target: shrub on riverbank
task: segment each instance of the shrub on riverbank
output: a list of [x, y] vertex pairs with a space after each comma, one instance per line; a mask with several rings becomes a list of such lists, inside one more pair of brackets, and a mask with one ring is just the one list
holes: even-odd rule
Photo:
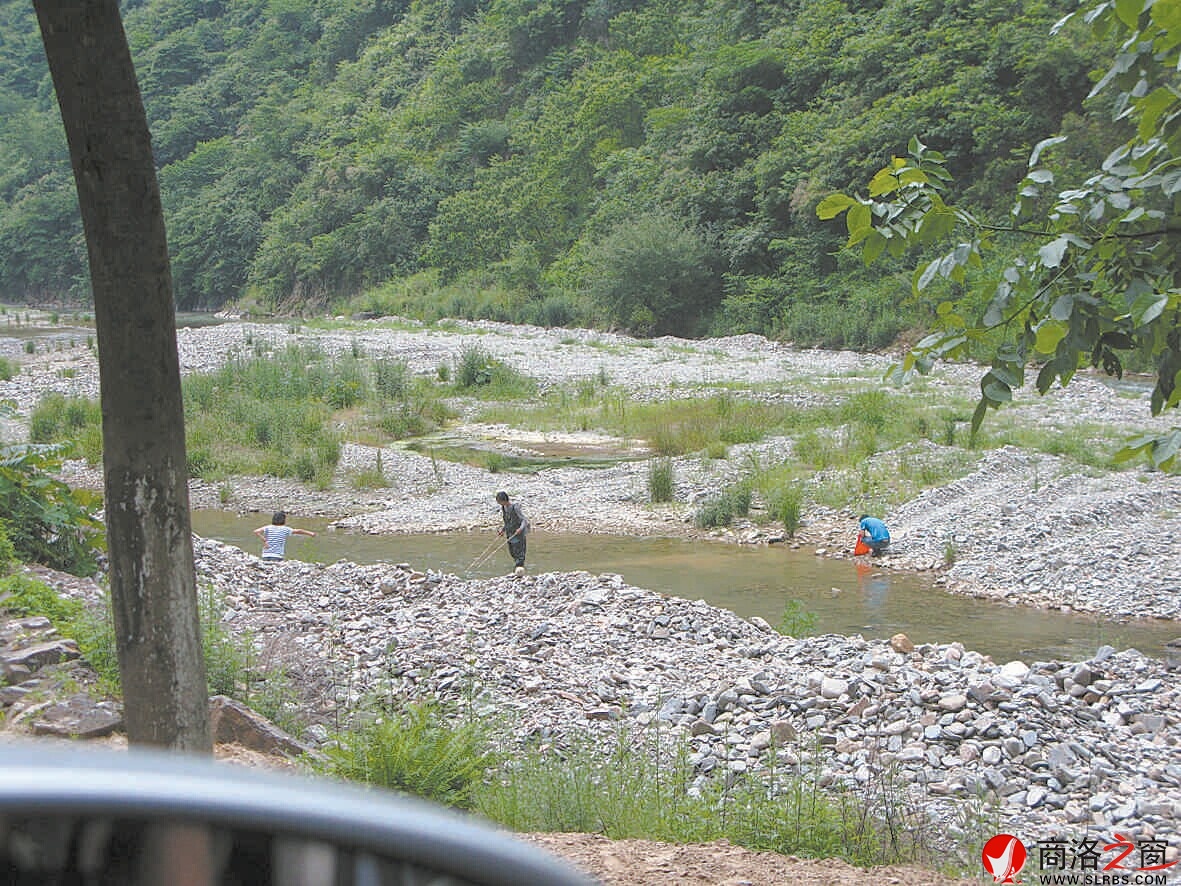
[[525, 398], [535, 393], [536, 385], [533, 380], [505, 362], [495, 358], [477, 344], [464, 349], [457, 361], [453, 375], [457, 392], [498, 400]]
[[105, 547], [104, 527], [94, 514], [99, 509], [99, 496], [86, 490], [72, 489], [55, 476], [61, 467], [59, 447], [34, 445], [0, 447], [0, 513], [5, 517], [7, 534], [19, 559], [28, 562], [35, 562], [78, 575], [92, 575], [97, 567], [97, 553]]

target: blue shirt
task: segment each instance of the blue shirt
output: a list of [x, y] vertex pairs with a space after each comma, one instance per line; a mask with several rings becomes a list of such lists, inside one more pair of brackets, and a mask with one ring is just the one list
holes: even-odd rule
[[860, 527], [870, 533], [870, 540], [874, 542], [888, 541], [890, 537], [888, 530], [884, 522], [879, 519], [872, 517], [864, 517], [860, 522]]

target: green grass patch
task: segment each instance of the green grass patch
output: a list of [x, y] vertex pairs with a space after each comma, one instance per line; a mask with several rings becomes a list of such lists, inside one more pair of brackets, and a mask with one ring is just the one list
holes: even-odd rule
[[745, 776], [699, 778], [691, 763], [685, 741], [663, 737], [657, 728], [636, 740], [621, 733], [607, 755], [585, 742], [566, 749], [546, 748], [515, 754], [479, 794], [476, 811], [513, 830], [600, 833], [612, 839], [647, 839], [678, 843], [701, 843], [724, 839], [754, 850], [809, 857], [840, 857], [859, 865], [878, 865], [919, 860], [925, 852], [919, 842], [928, 829], [920, 820], [920, 811], [908, 807], [900, 789], [888, 794], [893, 821], [878, 818], [883, 809], [851, 791], [828, 785], [793, 767], [776, 768], [773, 761], [766, 772]]
[[112, 694], [118, 691], [119, 681], [118, 662], [112, 618], [107, 605], [89, 605], [80, 599], [62, 596], [50, 586], [23, 575], [11, 575], [0, 579], [0, 609], [19, 617], [38, 615], [48, 618], [61, 636], [76, 641], [82, 656], [99, 677], [101, 687]]
[[291, 346], [274, 354], [259, 353], [230, 362], [215, 373], [190, 377], [184, 382], [190, 475], [214, 480], [237, 474], [262, 474], [296, 478], [322, 488], [330, 483], [339, 460], [342, 441], [349, 438], [376, 445], [427, 433], [451, 416], [432, 381], [411, 376], [404, 362], [367, 358], [357, 345], [349, 352], [332, 358], [316, 347]]
[[101, 463], [102, 451], [102, 422], [101, 409], [98, 401], [80, 397], [70, 397], [54, 392], [42, 397], [30, 414], [29, 425], [30, 440], [35, 443], [63, 443], [92, 464]]
[[494, 400], [513, 400], [532, 396], [536, 391], [536, 383], [530, 378], [503, 361], [495, 358], [477, 344], [464, 349], [456, 363], [453, 375], [456, 392]]
[[392, 706], [373, 704], [357, 713], [358, 724], [336, 736], [336, 744], [327, 751], [326, 771], [335, 776], [391, 789], [462, 809], [472, 809], [486, 772], [494, 763], [489, 734], [486, 728], [474, 720], [457, 718], [455, 712], [439, 702], [431, 700], [417, 703], [398, 703]]

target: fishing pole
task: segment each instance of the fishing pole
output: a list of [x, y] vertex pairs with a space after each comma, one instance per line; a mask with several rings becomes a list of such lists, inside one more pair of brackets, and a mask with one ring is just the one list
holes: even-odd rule
[[477, 556], [467, 568], [466, 572], [469, 573], [474, 569], [481, 565], [491, 557], [499, 543], [499, 537], [493, 539], [491, 543]]

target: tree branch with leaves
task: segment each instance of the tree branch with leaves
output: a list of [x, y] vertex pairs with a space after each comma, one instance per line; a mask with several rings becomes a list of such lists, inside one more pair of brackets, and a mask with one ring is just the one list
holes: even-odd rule
[[[1119, 0], [1090, 3], [1056, 23], [1054, 34], [1074, 17], [1082, 17], [1097, 38], [1118, 40], [1116, 56], [1089, 96], [1104, 96], [1111, 102], [1114, 118], [1132, 133], [1081, 185], [1057, 191], [1053, 150], [1065, 137], [1047, 138], [1034, 147], [1007, 222], [994, 224], [944, 200], [951, 177], [944, 156], [912, 137], [906, 157], [895, 157], [868, 182], [867, 196], [834, 193], [816, 206], [821, 220], [844, 215], [849, 235], [846, 248], [860, 247], [866, 265], [884, 252], [901, 257], [914, 247], [936, 248], [952, 242], [950, 250], [916, 268], [911, 285], [917, 294], [945, 279], [988, 295], [987, 307], [975, 317], [964, 317], [954, 299], [941, 302], [937, 310], [938, 328], [915, 345], [893, 372], [899, 380], [928, 371], [941, 358], [961, 358], [988, 336], [1004, 330], [1004, 342], [992, 348], [992, 364], [980, 381], [981, 396], [971, 423], [975, 432], [989, 410], [1009, 402], [1031, 366], [1037, 369], [1035, 388], [1044, 395], [1056, 381], [1067, 386], [1080, 367], [1089, 365], [1121, 377], [1128, 353], [1138, 352], [1150, 358], [1155, 369], [1150, 411], [1156, 416], [1181, 404], [1181, 296], [1177, 276], [1178, 245], [1181, 240], [1181, 56], [1181, 0]], [[1155, 467], [1169, 469], [1181, 464], [1181, 427], [1134, 438], [1117, 457], [1126, 460], [1144, 454]], [[998, 236], [1025, 239], [1029, 245], [992, 280], [979, 279], [986, 255], [998, 248]]]

